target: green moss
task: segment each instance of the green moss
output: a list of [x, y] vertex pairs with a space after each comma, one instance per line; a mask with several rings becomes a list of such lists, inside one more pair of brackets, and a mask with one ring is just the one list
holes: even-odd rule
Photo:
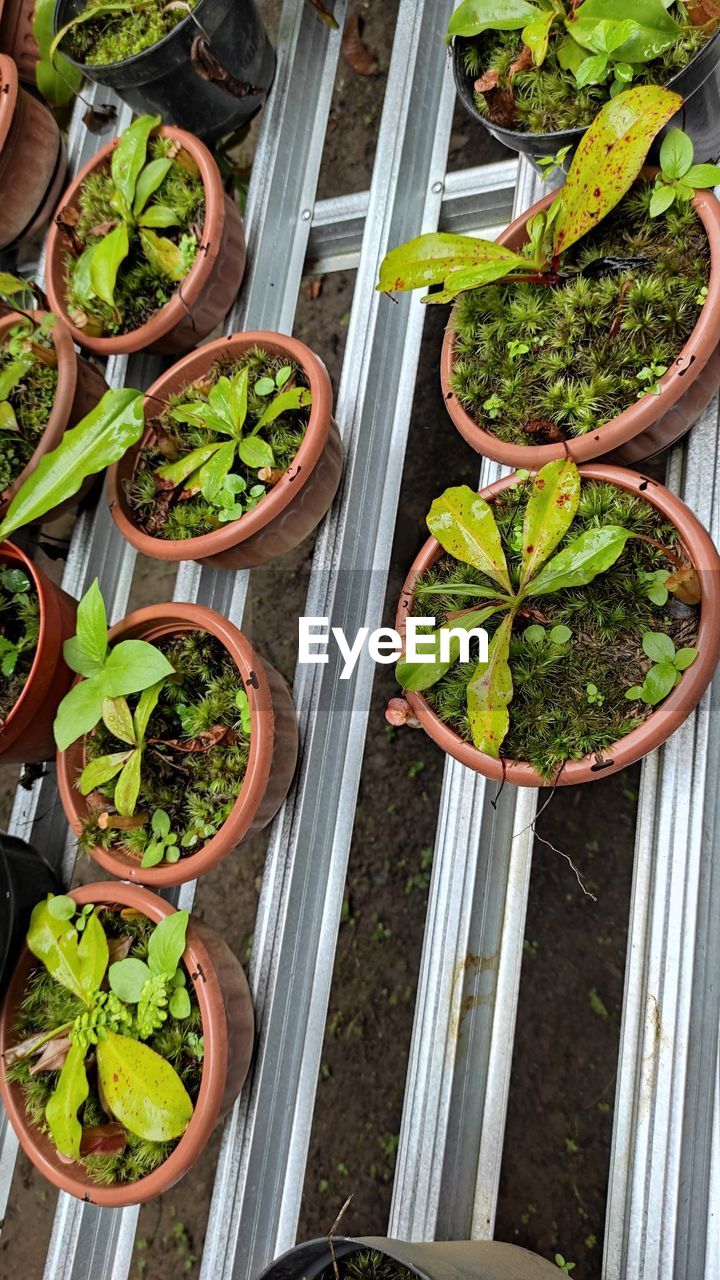
[[[42, 968], [32, 972], [14, 1029], [14, 1042], [18, 1043], [31, 1035], [44, 1034], [72, 1020], [85, 1009], [82, 1003]], [[147, 1042], [150, 1048], [167, 1059], [179, 1074], [193, 1102], [198, 1098], [202, 1073], [202, 1024], [199, 1009], [190, 985], [192, 1007], [190, 1016], [180, 1021], [169, 1019]], [[102, 1186], [134, 1182], [151, 1172], [166, 1160], [176, 1143], [150, 1142], [127, 1132], [127, 1146], [120, 1154], [84, 1157], [81, 1162], [89, 1176]], [[59, 1079], [59, 1071], [30, 1074], [32, 1059], [18, 1062], [7, 1069], [9, 1079], [23, 1085], [27, 1118], [46, 1134], [45, 1109]], [[130, 954], [146, 961], [148, 939], [154, 926], [144, 917], [123, 918], [118, 910], [109, 909], [102, 911], [102, 925], [109, 940], [122, 940], [130, 943]], [[89, 1095], [78, 1116], [84, 1128], [106, 1123], [108, 1119], [99, 1098], [95, 1066], [90, 1056], [87, 1060]]]
[[0, 562], [0, 721], [5, 719], [21, 694], [33, 663], [39, 634], [39, 602], [31, 581], [23, 571]]
[[[6, 398], [12, 406], [20, 431], [0, 430], [0, 493], [12, 485], [29, 461], [46, 427], [54, 403], [58, 381], [57, 363], [45, 363], [38, 357]], [[49, 352], [54, 352], [51, 338], [37, 327], [32, 327], [29, 323], [15, 326], [8, 334], [0, 347], [0, 379], [16, 359], [20, 349], [25, 349], [29, 339], [38, 347]]]
[[[129, 255], [121, 265], [117, 278], [114, 309], [98, 298], [86, 302], [76, 293], [73, 280], [74, 268], [82, 250], [98, 242], [107, 234], [107, 224], [117, 221], [110, 165], [106, 165], [90, 173], [82, 185], [79, 200], [79, 218], [74, 230], [78, 243], [77, 252], [66, 254], [66, 304], [70, 315], [80, 327], [95, 335], [112, 336], [131, 332], [142, 326], [171, 299], [181, 285], [148, 262], [143, 253], [137, 230], [131, 235]], [[175, 161], [153, 198], [153, 203], [172, 208], [178, 219], [178, 225], [162, 229], [161, 234], [180, 247], [187, 275], [196, 257], [204, 223], [205, 195], [202, 180], [192, 159], [183, 152]], [[147, 160], [173, 156], [173, 140], [160, 136], [151, 137]]]
[[416, 1280], [416, 1273], [398, 1264], [395, 1260], [384, 1255], [376, 1250], [362, 1250], [347, 1258], [338, 1260], [340, 1274], [343, 1280]]
[[[176, 25], [187, 17], [187, 10], [196, 6], [198, 0], [188, 0], [188, 5], [169, 7], [164, 0], [144, 0], [142, 7], [127, 4], [127, 11], [103, 16], [80, 24], [67, 34], [61, 44], [62, 51], [86, 66], [101, 66], [115, 64], [137, 55], [163, 39]], [[96, 7], [95, 0], [89, 0], [85, 10]]]
[[[183, 540], [203, 535], [221, 527], [217, 506], [213, 506], [199, 492], [188, 498], [180, 498], [181, 488], [177, 488], [169, 506], [168, 491], [156, 483], [154, 472], [169, 460], [178, 459], [200, 446], [217, 442], [218, 434], [197, 426], [175, 422], [168, 411], [190, 401], [207, 401], [211, 388], [220, 376], [232, 377], [244, 368], [248, 368], [248, 424], [255, 422], [268, 406], [268, 397], [259, 396], [253, 389], [261, 378], [273, 379], [282, 367], [289, 367], [293, 370], [288, 384], [308, 386], [308, 380], [300, 366], [279, 356], [273, 356], [257, 347], [248, 350], [241, 357], [217, 362], [202, 379], [170, 398], [167, 409], [152, 423], [162, 443], [162, 450], [156, 440], [142, 450], [134, 477], [127, 489], [127, 498], [139, 525], [149, 534], [171, 540]], [[309, 407], [289, 411], [261, 430], [261, 436], [273, 449], [276, 470], [283, 472], [289, 468], [304, 438], [310, 413]], [[258, 471], [243, 464], [236, 455], [231, 474], [242, 477], [248, 491], [258, 485]]]
[[[125, 831], [99, 828], [96, 819], [87, 819], [78, 844], [86, 851], [94, 846], [117, 849], [141, 859], [152, 833], [149, 819], [155, 810], [165, 810], [184, 856], [197, 851], [217, 832], [229, 816], [242, 785], [249, 755], [249, 736], [244, 729], [235, 695], [244, 688], [238, 669], [220, 641], [204, 632], [194, 630], [157, 643], [177, 672], [163, 688], [158, 705], [149, 722], [147, 739], [159, 739], [145, 748], [136, 814], [147, 814], [144, 825]], [[101, 724], [86, 741], [88, 759], [122, 750], [126, 746]], [[227, 730], [222, 740], [204, 749], [181, 749], [218, 726]], [[107, 799], [107, 809], [113, 812], [114, 781], [96, 791]], [[130, 696], [129, 703], [133, 708], [138, 697]]]
[[[612, 75], [606, 84], [578, 88], [573, 72], [562, 70], [557, 57], [558, 38], [551, 40], [547, 57], [541, 67], [532, 67], [509, 77], [509, 68], [520, 57], [523, 47], [520, 31], [498, 32], [489, 31], [463, 42], [465, 69], [475, 78], [491, 70], [499, 72], [498, 89], [489, 94], [475, 93], [475, 102], [480, 113], [500, 125], [523, 133], [542, 134], [587, 127], [608, 98]], [[685, 26], [681, 38], [661, 56], [647, 63], [635, 65], [633, 85], [652, 84], [663, 85], [686, 66], [710, 38], [711, 29]], [[671, 4], [669, 12], [680, 20], [677, 4]]]
[[[457, 338], [451, 385], [459, 400], [478, 425], [505, 441], [521, 444], [540, 444], [583, 434], [616, 417], [648, 389], [638, 375], [652, 365], [670, 367], [693, 330], [701, 311], [699, 292], [709, 278], [709, 246], [702, 223], [690, 205], [675, 206], [666, 216], [649, 219], [650, 184], [639, 183], [598, 227], [564, 255], [562, 266], [571, 278], [557, 286], [529, 283], [492, 285], [460, 295], [454, 316]], [[617, 274], [603, 274], [596, 278], [577, 274], [579, 269], [603, 257], [641, 258], [646, 265], [632, 265]], [[612, 324], [619, 315], [620, 329], [611, 337]], [[517, 341], [528, 348], [513, 357]]]
[[[511, 725], [500, 752], [504, 758], [528, 762], [549, 781], [565, 761], [606, 750], [645, 720], [653, 708], [625, 699], [626, 691], [641, 680], [651, 664], [642, 649], [642, 635], [649, 630], [670, 634], [678, 647], [693, 645], [697, 631], [697, 611], [678, 604], [672, 597], [662, 608], [650, 602], [643, 574], [675, 568], [663, 551], [639, 539], [630, 539], [616, 563], [588, 586], [527, 600], [536, 612], [519, 614], [511, 640], [510, 661], [514, 692], [509, 708]], [[599, 482], [584, 482], [577, 516], [558, 551], [587, 529], [616, 523], [678, 551], [676, 531], [645, 501]], [[475, 661], [456, 665], [424, 695], [431, 706], [461, 737], [471, 741], [465, 694], [476, 665]], [[413, 612], [436, 617], [441, 624], [445, 614], [458, 609], [457, 597], [425, 594], [424, 587], [449, 581], [491, 584], [477, 571], [445, 555], [418, 583]], [[495, 500], [493, 508], [512, 576], [519, 568], [518, 536], [530, 487], [524, 482]], [[549, 630], [561, 623], [573, 632], [568, 644], [554, 645], [549, 641]], [[547, 634], [542, 644], [533, 644], [523, 636], [528, 625], [541, 625]], [[502, 615], [496, 615], [485, 624], [491, 638]], [[600, 700], [588, 695], [588, 685], [596, 685]]]

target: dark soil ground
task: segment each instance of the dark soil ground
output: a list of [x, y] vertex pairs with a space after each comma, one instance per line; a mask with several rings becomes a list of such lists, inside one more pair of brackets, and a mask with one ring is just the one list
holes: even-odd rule
[[[636, 770], [580, 790], [558, 791], [539, 823], [539, 833], [577, 861], [598, 901], [583, 896], [565, 860], [542, 843], [536, 846], [496, 1235], [552, 1257], [557, 1249], [576, 1264], [575, 1280], [599, 1278], [624, 968], [638, 774]], [[389, 1212], [444, 757], [422, 732], [390, 731], [382, 715], [387, 699], [397, 691], [388, 668], [378, 668], [360, 790], [304, 1193], [300, 1238], [326, 1233], [350, 1191], [354, 1197], [342, 1225], [348, 1233], [385, 1234]], [[437, 372], [444, 317], [432, 308], [426, 326], [393, 554], [386, 615], [389, 623], [408, 567], [423, 537], [424, 516], [439, 485], [474, 481], [480, 462], [453, 430], [442, 406]], [[397, 1], [364, 0], [365, 40], [377, 58], [379, 73], [369, 78], [340, 63], [320, 183], [321, 197], [369, 185]], [[195, 1170], [174, 1191], [142, 1210], [133, 1275], [149, 1280], [198, 1275], [219, 1134]], [[283, 633], [276, 619], [302, 613], [312, 553], [311, 542], [282, 564], [253, 573], [252, 636], [259, 649], [291, 680], [297, 655], [294, 627]], [[222, 932], [241, 957], [249, 956], [266, 842], [258, 838], [200, 882], [197, 913]], [[56, 1197], [22, 1160], [0, 1244], [0, 1279], [20, 1274], [40, 1280]], [[322, 354], [337, 388], [354, 281], [351, 274], [324, 279], [319, 296], [305, 281], [294, 331]], [[499, 157], [478, 126], [458, 112], [449, 167], [460, 168]], [[160, 577], [158, 564], [139, 560], [132, 604], [170, 597], [173, 576]], [[272, 30], [279, 6], [261, 3]], [[2, 770], [6, 799], [15, 783], [11, 770]]]

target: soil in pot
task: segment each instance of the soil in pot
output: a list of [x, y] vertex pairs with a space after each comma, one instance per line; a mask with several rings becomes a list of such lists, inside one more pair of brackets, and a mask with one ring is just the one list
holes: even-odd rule
[[[245, 778], [250, 748], [250, 714], [248, 700], [236, 663], [218, 638], [206, 632], [186, 630], [154, 642], [177, 673], [164, 683], [147, 725], [140, 769], [140, 784], [132, 815], [120, 816], [117, 811], [121, 771], [130, 753], [126, 739], [111, 731], [103, 721], [85, 740], [86, 781], [76, 783], [89, 798], [90, 815], [83, 820], [78, 847], [88, 853], [95, 847], [136, 860], [139, 867], [148, 868], [175, 863], [197, 852], [222, 828], [234, 806]], [[135, 711], [141, 694], [127, 698], [131, 711]], [[104, 769], [102, 762], [112, 758], [116, 764]]]
[[49, 420], [55, 400], [59, 378], [57, 357], [51, 335], [51, 317], [44, 317], [39, 324], [22, 320], [11, 328], [0, 342], [0, 495], [11, 487], [32, 457]]
[[[478, 112], [492, 124], [523, 134], [553, 134], [588, 126], [608, 99], [613, 81], [612, 68], [605, 83], [578, 86], [573, 70], [560, 65], [562, 39], [552, 37], [542, 66], [534, 66], [522, 39], [522, 31], [488, 31], [476, 36], [462, 40], [460, 62], [466, 74], [474, 78], [474, 101]], [[675, 2], [669, 5], [668, 12], [683, 28], [679, 38], [657, 58], [633, 64], [632, 85], [664, 85], [687, 67], [717, 30], [717, 19], [699, 27], [688, 24], [684, 7]], [[589, 56], [589, 51], [583, 49], [582, 56]]]
[[[33, 913], [28, 940], [35, 936], [41, 947], [31, 946], [37, 956], [42, 949], [49, 959], [31, 971], [3, 1057], [7, 1081], [22, 1086], [27, 1122], [49, 1138], [61, 1155], [77, 1160], [92, 1184], [112, 1187], [139, 1181], [164, 1164], [187, 1128], [200, 1092], [204, 1052], [203, 1023], [190, 975], [182, 960], [188, 915], [178, 911], [156, 925], [139, 910], [114, 905], [80, 908], [71, 898], [60, 896], [41, 904]], [[64, 1100], [67, 1116], [53, 1115], [53, 1096], [70, 1086], [70, 1072], [81, 1084]], [[57, 978], [59, 952], [64, 951], [76, 990]], [[88, 943], [97, 951], [98, 963], [92, 982], [88, 981]], [[142, 1082], [139, 1102], [125, 1083], [133, 1070]], [[47, 939], [51, 930], [61, 941], [50, 945]], [[78, 1143], [76, 1156], [62, 1145]], [[40, 912], [46, 922], [41, 936]], [[88, 932], [84, 963], [81, 953]]]
[[0, 556], [0, 722], [5, 721], [18, 700], [24, 688], [35, 658], [40, 626], [40, 607], [37, 593], [28, 575], [15, 564], [5, 563]]
[[148, 535], [174, 541], [202, 536], [238, 519], [257, 506], [290, 467], [306, 433], [312, 398], [307, 377], [301, 366], [279, 354], [273, 355], [253, 346], [238, 356], [218, 360], [202, 377], [171, 398], [159, 416], [150, 422], [150, 432], [138, 455], [132, 479], [125, 488], [128, 504], [138, 526]]
[[[562, 586], [536, 595], [529, 592], [515, 617], [509, 639], [508, 678], [498, 688], [496, 707], [508, 707], [508, 731], [480, 749], [507, 761], [527, 761], [543, 780], [551, 781], [565, 763], [603, 752], [642, 724], [682, 680], [682, 672], [695, 662], [699, 615], [698, 590], [675, 528], [645, 499], [604, 482], [583, 478], [576, 514], [552, 552], [549, 564], [579, 538], [587, 544], [600, 530], [621, 529], [631, 533], [608, 566], [585, 577], [585, 585]], [[411, 614], [435, 617], [439, 625], [484, 606], [498, 591], [497, 581], [452, 554], [444, 554], [417, 579]], [[461, 739], [479, 746], [477, 713], [473, 711], [473, 684], [478, 672], [477, 650], [471, 661], [449, 663], [434, 684], [421, 690], [429, 706]], [[493, 498], [492, 510], [512, 582], [519, 582], [523, 557], [523, 523], [529, 501], [538, 502], [537, 481], [523, 477]], [[473, 624], [485, 627], [490, 638], [490, 663], [479, 668], [483, 675], [492, 667], [493, 641], [507, 621], [507, 611], [496, 610]], [[553, 462], [538, 474], [550, 486], [552, 470], [573, 465]], [[677, 595], [667, 592], [679, 582], [691, 583]], [[478, 587], [484, 598], [473, 598], [473, 587]], [[434, 508], [447, 505], [445, 495]], [[472, 492], [452, 489], [449, 494]]]
[[[143, 326], [171, 300], [194, 264], [202, 237], [205, 214], [205, 192], [201, 176], [194, 159], [169, 136], [158, 134], [149, 138], [146, 167], [141, 171], [134, 197], [144, 208], [125, 222], [118, 218], [117, 206], [118, 192], [112, 169], [112, 158], [88, 174], [82, 183], [75, 209], [60, 210], [59, 222], [70, 233], [64, 263], [66, 292], [65, 303], [70, 320], [85, 336], [110, 338], [131, 333]], [[128, 251], [124, 257], [119, 242], [110, 253], [111, 237], [121, 238], [125, 234]], [[145, 173], [150, 194], [143, 201], [138, 192]], [[153, 182], [167, 164], [167, 170], [158, 186]], [[129, 129], [119, 145], [128, 138]]]
[[613, 212], [564, 255], [563, 270], [567, 277], [558, 285], [526, 283], [487, 286], [460, 295], [453, 313], [454, 344], [450, 387], [464, 409], [479, 427], [508, 444], [528, 446], [555, 444], [595, 431], [600, 423], [609, 422], [646, 394], [660, 393], [659, 382], [680, 353], [698, 321], [706, 295], [710, 269], [710, 248], [703, 222], [690, 204], [675, 205], [663, 218], [649, 218], [652, 183], [640, 179]]

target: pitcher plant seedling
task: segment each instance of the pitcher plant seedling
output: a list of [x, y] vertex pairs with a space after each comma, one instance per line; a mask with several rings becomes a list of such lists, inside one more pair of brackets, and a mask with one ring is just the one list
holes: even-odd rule
[[85, 1106], [89, 1096], [91, 1063], [104, 1109], [116, 1123], [105, 1126], [104, 1135], [93, 1127], [89, 1150], [95, 1153], [123, 1151], [130, 1134], [149, 1143], [169, 1143], [183, 1136], [195, 1106], [176, 1069], [147, 1043], [168, 1018], [187, 1019], [193, 1011], [181, 962], [185, 946], [188, 912], [174, 912], [155, 926], [149, 936], [146, 961], [132, 954], [113, 963], [101, 909], [92, 906], [78, 909], [72, 897], [51, 895], [32, 912], [26, 943], [54, 983], [71, 994], [76, 1014], [64, 1023], [30, 1036], [6, 1052], [6, 1064], [11, 1069], [33, 1060], [32, 1072], [59, 1072], [41, 1117], [60, 1156], [77, 1161], [87, 1152], [89, 1132], [84, 1123]]
[[[474, 746], [497, 759], [510, 727], [513, 680], [510, 663], [511, 639], [520, 621], [526, 625], [523, 635], [524, 649], [534, 651], [529, 671], [541, 674], [544, 665], [559, 674], [574, 637], [571, 626], [542, 626], [544, 601], [567, 598], [565, 593], [585, 587], [609, 571], [621, 557], [630, 539], [646, 543], [674, 562], [676, 553], [639, 529], [595, 520], [574, 538], [572, 530], [581, 499], [581, 475], [576, 465], [567, 458], [546, 464], [532, 479], [517, 481], [530, 487], [521, 523], [519, 517], [502, 536], [491, 504], [466, 486], [448, 489], [433, 503], [427, 519], [428, 528], [452, 560], [480, 572], [486, 583], [462, 580], [462, 574], [433, 583], [420, 582], [415, 589], [423, 603], [435, 597], [458, 601], [445, 623], [423, 640], [424, 658], [410, 661], [405, 654], [397, 664], [396, 677], [403, 689], [416, 693], [433, 689], [459, 660], [461, 634], [484, 626], [491, 618], [495, 627], [485, 661], [478, 662], [466, 686], [466, 716]], [[602, 708], [607, 693], [595, 682], [585, 681], [582, 696], [590, 707]], [[682, 649], [661, 697], [669, 693], [694, 650]], [[647, 593], [646, 581], [629, 583], [629, 600]], [[659, 651], [661, 641], [669, 670], [671, 638], [653, 642]], [[617, 625], [623, 626], [623, 604], [617, 603]], [[611, 623], [612, 616], [598, 619], [602, 629]], [[513, 547], [514, 560], [509, 564], [505, 548]], [[541, 716], [552, 719], [549, 708]], [[590, 642], [578, 636], [580, 646]]]
[[[425, 295], [423, 302], [437, 304], [451, 301], [460, 293], [493, 282], [529, 281], [548, 286], [559, 282], [563, 254], [599, 223], [617, 205], [638, 176], [653, 138], [683, 104], [679, 95], [665, 89], [650, 86], [633, 88], [606, 103], [581, 141], [561, 191], [547, 211], [535, 214], [527, 223], [528, 242], [519, 252], [485, 239], [439, 232], [427, 233], [390, 252], [381, 264], [378, 291], [393, 292], [442, 284], [442, 290]], [[593, 0], [584, 0], [583, 7]]]
[[[545, 106], [548, 119], [545, 127], [531, 128], [531, 132], [553, 132], [552, 115], [573, 91], [594, 90], [587, 98], [587, 107], [622, 93], [635, 78], [662, 83], [689, 61], [717, 27], [717, 15], [709, 17], [699, 4], [657, 0], [640, 0], [630, 9], [620, 0], [540, 0], [540, 4], [523, 0], [464, 0], [450, 19], [447, 41], [457, 36], [476, 42], [465, 51], [466, 70], [481, 73], [474, 86], [478, 100], [495, 92], [510, 99], [497, 105], [507, 125], [516, 125], [514, 117], [520, 106], [513, 99], [514, 80], [520, 76], [520, 98], [529, 115]], [[567, 106], [571, 120], [560, 119], [555, 128], [581, 123]], [[488, 110], [492, 119], [494, 104]]]

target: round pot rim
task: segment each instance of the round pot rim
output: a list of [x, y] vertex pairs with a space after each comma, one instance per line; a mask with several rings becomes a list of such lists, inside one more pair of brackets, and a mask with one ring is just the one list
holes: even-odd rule
[[[441, 355], [441, 387], [446, 408], [455, 426], [477, 452], [511, 467], [534, 469], [552, 460], [568, 456], [581, 463], [611, 452], [643, 432], [674, 406], [701, 373], [717, 346], [717, 329], [715, 317], [720, 307], [720, 203], [711, 192], [697, 192], [692, 203], [703, 224], [710, 251], [710, 267], [706, 298], [694, 327], [669, 369], [659, 380], [662, 389], [659, 395], [649, 392], [615, 416], [586, 433], [555, 444], [531, 445], [505, 442], [478, 424], [462, 406], [451, 386], [455, 350], [454, 305], [445, 332]], [[557, 193], [550, 193], [513, 221], [498, 238], [498, 243], [505, 244], [519, 238], [531, 216], [549, 207]], [[640, 175], [648, 179], [657, 174], [657, 168], [644, 167]]]
[[17, 67], [11, 56], [0, 52], [0, 88], [7, 83], [7, 90], [0, 91], [0, 150], [4, 145], [11, 127], [18, 99], [19, 89], [19, 81]]
[[[139, 52], [118, 62], [97, 64], [79, 62], [63, 50], [63, 55], [71, 65], [88, 72], [99, 71], [108, 72], [110, 69], [132, 67], [140, 62], [147, 55], [160, 49], [175, 36], [179, 33], [179, 29], [193, 22], [199, 12], [204, 9], [206, 0], [199, 0], [194, 8], [160, 39]], [[56, 0], [53, 16], [53, 35], [57, 36], [59, 28], [56, 23], [56, 18], [60, 0]], [[0, 14], [2, 11], [2, 0], [0, 0]]]
[[[53, 404], [44, 429], [28, 462], [12, 483], [0, 495], [0, 511], [9, 504], [44, 455], [56, 447], [62, 438], [76, 393], [78, 381], [78, 371], [77, 356], [69, 330], [63, 321], [56, 316], [50, 333], [57, 357], [57, 373], [58, 377]], [[30, 316], [36, 324], [51, 313], [41, 308], [25, 314], [17, 311], [0, 316], [0, 348], [7, 333], [14, 325]]]
[[0, 543], [0, 562], [7, 556], [17, 559], [20, 567], [30, 579], [37, 596], [39, 611], [39, 623], [38, 636], [31, 666], [20, 693], [4, 721], [0, 722], [0, 733], [4, 733], [22, 713], [24, 705], [28, 698], [32, 684], [39, 674], [41, 663], [44, 659], [44, 650], [47, 636], [49, 591], [46, 587], [43, 574], [23, 551], [12, 542], [6, 540]]
[[[645, 498], [675, 526], [685, 553], [700, 575], [703, 589], [696, 645], [699, 656], [683, 674], [681, 682], [641, 725], [614, 743], [611, 747], [576, 760], [566, 761], [552, 780], [543, 779], [527, 762], [491, 757], [464, 739], [440, 718], [421, 693], [404, 691], [403, 695], [426, 731], [443, 750], [477, 772], [495, 781], [537, 788], [560, 785], [572, 785], [593, 781], [630, 765], [660, 746], [686, 720], [709, 684], [720, 657], [720, 557], [708, 533], [683, 501], [660, 483], [625, 468], [596, 463], [580, 467], [581, 477], [611, 483], [620, 489]], [[404, 637], [405, 622], [413, 603], [416, 578], [443, 554], [441, 545], [431, 536], [423, 545], [413, 563], [404, 584], [397, 607], [396, 628]], [[515, 482], [514, 472], [479, 491], [489, 501]]]
[[[63, 258], [64, 254], [62, 232], [56, 221], [58, 212], [77, 201], [83, 184], [89, 175], [105, 164], [122, 135], [112, 139], [90, 158], [63, 192], [56, 214], [48, 229], [46, 252], [46, 289], [52, 310], [63, 320], [77, 344], [103, 356], [133, 353], [147, 348], [160, 340], [184, 321], [204, 290], [220, 249], [225, 219], [225, 195], [217, 164], [205, 144], [193, 134], [173, 126], [160, 125], [152, 135], [173, 139], [197, 163], [205, 194], [205, 212], [201, 238], [193, 264], [169, 300], [140, 327], [112, 337], [92, 337], [72, 323], [67, 310]], [[55, 290], [55, 270], [62, 277], [61, 292]]]
[[332, 411], [332, 389], [325, 365], [313, 351], [297, 339], [270, 330], [236, 333], [202, 346], [177, 362], [154, 382], [146, 393], [145, 406], [146, 418], [158, 415], [153, 410], [153, 396], [162, 399], [165, 384], [175, 381], [179, 372], [192, 370], [188, 385], [223, 354], [241, 353], [254, 346], [286, 355], [302, 368], [310, 384], [312, 400], [304, 438], [289, 468], [253, 510], [211, 532], [193, 538], [177, 541], [151, 535], [140, 528], [133, 517], [123, 489], [120, 474], [123, 464], [130, 460], [134, 463], [146, 437], [109, 469], [107, 490], [112, 516], [126, 539], [144, 555], [171, 561], [200, 560], [214, 556], [246, 541], [279, 517], [309, 480], [327, 443]]
[[[189, 1125], [166, 1160], [152, 1172], [135, 1183], [104, 1187], [92, 1181], [75, 1162], [64, 1165], [56, 1155], [50, 1139], [38, 1134], [25, 1112], [21, 1086], [10, 1084], [0, 1067], [0, 1095], [23, 1149], [38, 1169], [51, 1183], [79, 1198], [102, 1206], [117, 1207], [145, 1202], [172, 1186], [186, 1173], [204, 1149], [217, 1121], [224, 1091], [228, 1060], [228, 1034], [226, 1021], [217, 1017], [217, 1010], [224, 1010], [221, 988], [213, 963], [201, 939], [195, 936], [191, 916], [183, 960], [191, 980], [201, 1015], [205, 1049], [200, 1087]], [[136, 908], [156, 923], [176, 911], [172, 905], [145, 889], [125, 883], [98, 882], [68, 891], [77, 904], [115, 905]], [[29, 971], [37, 964], [25, 944], [16, 967], [0, 1013], [0, 1064], [5, 1049], [10, 1046], [10, 1015], [25, 987]], [[51, 1147], [50, 1155], [42, 1148]]]
[[[260, 707], [270, 705], [270, 690], [263, 663], [248, 639], [231, 621], [204, 606], [187, 603], [168, 602], [137, 609], [109, 630], [110, 643], [126, 638], [156, 639], [189, 630], [202, 630], [220, 640], [239, 670], [244, 687], [254, 689], [256, 695], [249, 698], [251, 718], [250, 749], [242, 783], [231, 812], [216, 834], [196, 851], [188, 853], [175, 864], [163, 863], [151, 868], [142, 868], [139, 860], [94, 845], [89, 855], [107, 872], [123, 880], [157, 889], [175, 886], [195, 879], [215, 866], [235, 848], [249, 827], [267, 786], [273, 754], [274, 724]], [[77, 754], [84, 748], [85, 737], [57, 755], [57, 781], [63, 807], [75, 835], [80, 834], [86, 801], [75, 788]], [[233, 831], [237, 832], [228, 848], [228, 839]], [[78, 676], [72, 687], [82, 679]]]
[[[558, 136], [571, 139], [571, 146], [575, 140], [579, 141], [590, 126], [575, 126], [567, 129], [541, 133], [537, 133], [512, 129], [508, 127], [495, 125], [491, 122], [486, 122], [476, 108], [476, 115], [489, 127], [513, 139], [532, 139], [539, 144], [547, 143], [549, 147]], [[675, 73], [660, 87], [671, 89], [677, 84], [678, 80], [686, 74], [697, 60], [710, 49], [713, 43], [717, 41], [720, 36], [720, 28], [714, 32], [703, 46], [697, 50], [692, 59], [685, 66]], [[453, 62], [460, 57], [460, 47], [457, 39], [470, 40], [475, 37], [453, 37]], [[457, 75], [464, 74], [458, 66]]]

